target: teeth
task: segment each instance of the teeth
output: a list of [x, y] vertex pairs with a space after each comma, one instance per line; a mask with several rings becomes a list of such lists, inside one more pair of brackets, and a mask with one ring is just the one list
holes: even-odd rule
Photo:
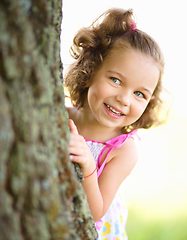
[[117, 111], [113, 108], [107, 104], [105, 104], [108, 109], [112, 112], [118, 115], [124, 115], [122, 113]]

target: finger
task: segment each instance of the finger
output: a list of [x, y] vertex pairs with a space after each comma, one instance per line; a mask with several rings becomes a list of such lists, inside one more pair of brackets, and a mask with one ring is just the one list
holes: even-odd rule
[[85, 149], [80, 148], [76, 146], [69, 146], [69, 150], [70, 154], [84, 156], [86, 153]]
[[71, 119], [69, 119], [68, 124], [69, 122], [69, 126], [71, 133], [78, 134], [79, 134], [76, 126], [74, 123], [75, 122]]
[[70, 161], [78, 163], [81, 165], [82, 165], [84, 161], [84, 157], [77, 155], [73, 154], [70, 154], [69, 159], [70, 157]]
[[70, 137], [69, 145], [74, 145], [79, 147], [83, 147], [83, 148], [88, 145], [86, 143], [84, 137], [76, 133], [72, 133], [71, 132]]

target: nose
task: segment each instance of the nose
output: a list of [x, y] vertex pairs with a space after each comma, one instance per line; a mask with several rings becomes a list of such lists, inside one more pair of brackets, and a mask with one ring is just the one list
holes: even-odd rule
[[124, 106], [129, 107], [131, 103], [131, 96], [130, 92], [124, 92], [126, 93], [123, 92], [121, 93], [116, 96], [116, 100], [122, 104]]

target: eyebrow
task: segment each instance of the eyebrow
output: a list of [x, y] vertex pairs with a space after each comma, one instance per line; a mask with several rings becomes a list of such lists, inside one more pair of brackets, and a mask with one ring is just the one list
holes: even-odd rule
[[[108, 70], [107, 72], [112, 74], [116, 74], [121, 78], [126, 79], [126, 77], [120, 73], [116, 71], [114, 71]], [[151, 96], [153, 94], [148, 88], [142, 87], [140, 88], [145, 91], [147, 91]]]
[[142, 90], [146, 91], [152, 96], [153, 93], [148, 89], [143, 87], [142, 86]]
[[126, 79], [126, 77], [120, 73], [116, 71], [107, 70], [109, 71], [106, 72], [119, 75], [120, 77]]

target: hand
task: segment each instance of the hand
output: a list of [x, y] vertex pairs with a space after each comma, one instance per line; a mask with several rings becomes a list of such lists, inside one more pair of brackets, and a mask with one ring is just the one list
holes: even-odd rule
[[83, 176], [87, 176], [88, 175], [94, 170], [95, 166], [95, 161], [91, 152], [83, 136], [79, 135], [77, 128], [73, 121], [73, 120], [70, 119], [69, 121], [70, 133], [71, 131], [70, 137], [69, 148], [70, 156], [70, 160], [79, 164], [80, 165], [82, 170]]
[[95, 161], [91, 152], [83, 136], [81, 136], [78, 132], [77, 128], [74, 123], [73, 120], [69, 120], [69, 125], [71, 133], [70, 136], [69, 148], [70, 156], [71, 161], [75, 162], [79, 164], [81, 168], [83, 176], [86, 177], [82, 183], [82, 185], [86, 194], [88, 203], [93, 216], [94, 220], [98, 220], [101, 218], [101, 214], [103, 207], [103, 201], [101, 193], [99, 187], [97, 177], [97, 173], [98, 172], [94, 171], [96, 167]]

